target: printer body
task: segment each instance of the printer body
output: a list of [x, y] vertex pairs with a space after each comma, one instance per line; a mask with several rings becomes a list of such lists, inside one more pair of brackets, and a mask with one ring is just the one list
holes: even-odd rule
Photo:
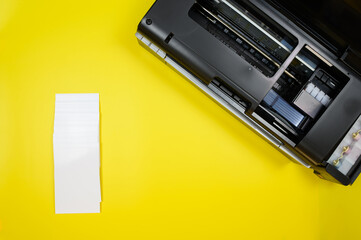
[[136, 36], [141, 44], [156, 56], [181, 74], [211, 98], [295, 162], [313, 170], [320, 178], [345, 185], [351, 185], [361, 172], [361, 77], [361, 40], [359, 28], [361, 24], [361, 5], [355, 1], [306, 1], [214, 0], [157, 0], [146, 14], [139, 24]]

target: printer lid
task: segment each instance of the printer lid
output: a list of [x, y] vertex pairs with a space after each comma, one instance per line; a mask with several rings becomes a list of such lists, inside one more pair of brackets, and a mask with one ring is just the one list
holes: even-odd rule
[[361, 25], [361, 0], [306, 0], [268, 0], [271, 4], [280, 10], [284, 14], [319, 41], [335, 54], [348, 65], [356, 71], [361, 73], [361, 31], [359, 30]]

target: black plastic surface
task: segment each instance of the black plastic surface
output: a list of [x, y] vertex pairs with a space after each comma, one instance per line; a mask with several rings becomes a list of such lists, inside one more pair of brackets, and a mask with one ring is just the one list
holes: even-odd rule
[[356, 30], [361, 22], [361, 1], [357, 0], [291, 0], [267, 0], [279, 6], [289, 13], [301, 26], [310, 31], [313, 35], [326, 43], [341, 57], [347, 48], [350, 47], [360, 54], [361, 52], [361, 31]]
[[[185, 66], [207, 83], [217, 77], [227, 82], [235, 90], [244, 96], [255, 108], [271, 88], [275, 81], [277, 76], [270, 78], [266, 77], [260, 72], [256, 70], [247, 62], [204, 29], [197, 23], [189, 17], [188, 13], [195, 1], [191, 0], [185, 0], [181, 1], [173, 0], [158, 0], [150, 11], [147, 13], [146, 18], [152, 19], [153, 24], [148, 26], [143, 19], [139, 27], [140, 32], [148, 36], [157, 44], [163, 47], [171, 56], [179, 61]], [[167, 36], [171, 31], [175, 35], [167, 46], [164, 41]]]
[[[158, 0], [144, 18], [139, 25], [138, 31], [164, 50], [169, 55], [206, 83], [216, 79], [220, 80], [236, 94], [240, 96], [246, 101], [250, 103], [247, 113], [250, 116], [301, 49], [306, 45], [310, 46], [328, 61], [336, 68], [349, 77], [348, 83], [333, 102], [299, 143], [294, 150], [302, 155], [312, 162], [319, 173], [331, 181], [331, 175], [321, 163], [327, 160], [346, 133], [361, 113], [361, 82], [358, 75], [349, 68], [331, 52], [294, 24], [286, 19], [283, 15], [264, 1], [256, 0], [250, 1], [276, 21], [299, 40], [299, 44], [274, 76], [270, 78], [253, 68], [250, 64], [189, 17], [189, 11], [195, 2], [194, 0]], [[335, 174], [339, 182], [343, 182], [342, 178]], [[152, 24], [147, 24], [146, 19], [151, 19]], [[172, 32], [172, 39], [167, 39]]]

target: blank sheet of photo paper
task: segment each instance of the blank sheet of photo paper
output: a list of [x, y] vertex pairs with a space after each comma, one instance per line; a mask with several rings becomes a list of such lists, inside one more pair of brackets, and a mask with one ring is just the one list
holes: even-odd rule
[[100, 185], [100, 150], [99, 127], [99, 94], [56, 94], [54, 127], [53, 142], [54, 164], [55, 196], [55, 212], [59, 214], [72, 213], [100, 213], [101, 192]]

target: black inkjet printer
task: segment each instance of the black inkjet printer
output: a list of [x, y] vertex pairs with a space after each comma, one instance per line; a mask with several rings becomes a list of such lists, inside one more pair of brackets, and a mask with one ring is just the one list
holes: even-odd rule
[[346, 185], [352, 184], [359, 175], [361, 168], [361, 33], [361, 2], [354, 0], [295, 0], [291, 1], [285, 0], [157, 0], [139, 24], [136, 35], [140, 43], [155, 55], [188, 79], [195, 85], [286, 155], [292, 160], [312, 170], [321, 178]]

